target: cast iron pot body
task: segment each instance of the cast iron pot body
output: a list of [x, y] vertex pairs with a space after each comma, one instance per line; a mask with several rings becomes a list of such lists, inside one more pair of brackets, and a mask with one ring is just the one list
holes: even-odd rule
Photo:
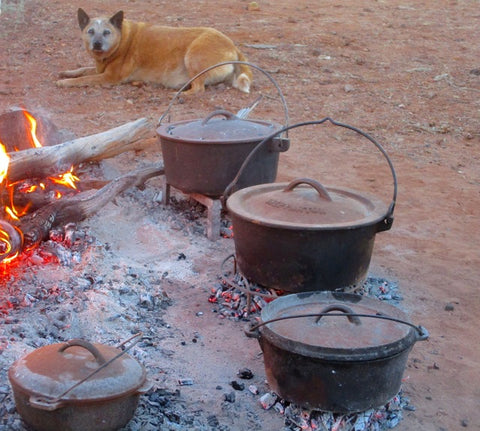
[[[268, 304], [261, 312], [262, 323], [280, 316], [302, 314], [307, 310], [312, 313], [338, 310], [342, 313], [322, 317], [319, 324], [316, 316], [302, 317], [302, 334], [295, 333], [295, 329], [285, 331], [277, 326], [280, 322], [269, 323], [257, 329], [256, 333], [249, 335], [258, 338], [263, 353], [266, 376], [272, 390], [286, 400], [306, 408], [342, 413], [358, 412], [383, 406], [399, 392], [409, 353], [416, 341], [425, 339], [428, 335], [422, 327], [414, 328], [402, 324], [375, 320], [372, 327], [368, 317], [360, 317], [360, 324], [356, 325], [349, 320], [348, 312], [355, 312], [375, 314], [378, 309], [382, 314], [406, 321], [405, 315], [394, 307], [360, 295], [317, 291], [286, 295]], [[281, 324], [290, 325], [293, 321], [288, 319]], [[325, 331], [329, 331], [328, 340], [323, 339]], [[327, 324], [323, 329], [317, 326]]]
[[[157, 130], [161, 145], [167, 183], [185, 193], [196, 193], [212, 197], [220, 197], [236, 175], [245, 159], [262, 140], [282, 128], [279, 124], [261, 121], [240, 119], [229, 111], [215, 111], [202, 120], [191, 120], [161, 125]], [[288, 141], [272, 137], [256, 154], [242, 174], [237, 183], [237, 189], [253, 185], [272, 182], [276, 179], [280, 151], [287, 151]]]
[[[294, 293], [313, 290], [333, 290], [356, 284], [364, 280], [367, 274], [373, 250], [376, 233], [389, 229], [391, 225], [386, 205], [376, 198], [344, 188], [324, 187], [315, 180], [303, 178], [287, 183], [278, 183], [253, 186], [238, 191], [228, 198], [227, 205], [233, 223], [236, 262], [241, 273], [252, 282], [265, 286]], [[340, 213], [334, 214], [337, 209], [335, 202], [341, 200], [356, 204], [358, 211], [353, 220], [342, 221]], [[334, 200], [326, 202], [317, 192], [323, 188]], [[334, 211], [326, 218], [322, 208], [333, 206]]]
[[[229, 197], [229, 191], [235, 182], [229, 185], [225, 194], [228, 198], [226, 204], [232, 219], [236, 262], [241, 273], [252, 282], [268, 287], [295, 293], [316, 290], [333, 290], [361, 283], [366, 277], [370, 263], [376, 234], [391, 228], [397, 191], [396, 173], [384, 149], [370, 136], [351, 126], [338, 123], [327, 117], [322, 120], [296, 124], [282, 129], [278, 133], [306, 125], [317, 125], [328, 121], [336, 125], [351, 129], [365, 137], [375, 144], [385, 157], [390, 167], [394, 183], [393, 199], [388, 207], [377, 197], [350, 189], [337, 187], [326, 187], [314, 179], [298, 178], [289, 183], [281, 183], [254, 185], [237, 191]], [[261, 142], [256, 150], [261, 149]]]
[[134, 359], [126, 354], [115, 360], [90, 378], [59, 398], [57, 397], [94, 371], [103, 363], [110, 360], [122, 351], [116, 348], [99, 344], [91, 344], [82, 340], [71, 340], [70, 342], [54, 344], [42, 347], [19, 359], [10, 367], [8, 375], [12, 388], [17, 410], [22, 418], [34, 431], [113, 431], [124, 427], [132, 418], [136, 409], [140, 395], [148, 390], [151, 385], [146, 380], [146, 374], [143, 367]]

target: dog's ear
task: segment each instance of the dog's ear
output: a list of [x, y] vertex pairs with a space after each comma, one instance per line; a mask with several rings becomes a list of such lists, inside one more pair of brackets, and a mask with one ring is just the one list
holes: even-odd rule
[[82, 31], [88, 25], [90, 21], [90, 18], [86, 12], [81, 8], [79, 8], [77, 12], [78, 20], [79, 25]]
[[122, 25], [124, 17], [124, 12], [121, 10], [114, 15], [110, 18], [110, 22], [112, 25], [120, 30], [122, 29]]

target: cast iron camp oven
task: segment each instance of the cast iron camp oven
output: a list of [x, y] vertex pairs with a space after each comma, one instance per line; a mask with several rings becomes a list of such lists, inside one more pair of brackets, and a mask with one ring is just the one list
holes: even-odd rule
[[428, 338], [428, 332], [422, 327], [411, 324], [404, 313], [396, 307], [376, 299], [360, 295], [336, 292], [317, 291], [291, 294], [276, 299], [263, 308], [261, 314], [261, 323], [246, 328], [246, 334], [257, 338], [262, 349], [267, 380], [273, 391], [286, 400], [298, 405], [311, 409], [342, 413], [359, 412], [384, 405], [399, 392], [409, 353], [415, 342]]
[[263, 72], [274, 85], [278, 92], [284, 108], [285, 120], [288, 126], [288, 110], [282, 92], [271, 76], [261, 68], [250, 63], [233, 61], [215, 65], [199, 73], [182, 87], [160, 119], [157, 134], [160, 140], [164, 162], [166, 182], [185, 193], [196, 193], [212, 197], [219, 197], [234, 178], [246, 158], [265, 137], [268, 143], [256, 152], [251, 164], [244, 170], [236, 185], [239, 188], [276, 181], [279, 152], [287, 151], [289, 146], [288, 139], [280, 137], [277, 133], [283, 126], [279, 123], [241, 118], [227, 110], [216, 110], [208, 114], [205, 118], [161, 124], [176, 98], [194, 79], [213, 68], [232, 63], [246, 64]]
[[[232, 219], [234, 233], [235, 255], [239, 271], [252, 282], [268, 287], [295, 293], [303, 291], [342, 289], [363, 282], [368, 272], [376, 233], [391, 229], [397, 190], [397, 184], [395, 170], [385, 151], [373, 138], [353, 127], [326, 118], [322, 120], [296, 124], [279, 131], [281, 133], [288, 129], [308, 125], [316, 125], [329, 121], [335, 125], [351, 129], [372, 141], [388, 161], [393, 177], [394, 189], [392, 203], [388, 206], [375, 196], [346, 188], [324, 186], [316, 180], [308, 178], [298, 178], [288, 183], [276, 183], [251, 186], [237, 191], [230, 196], [230, 188], [236, 180], [231, 183], [224, 193], [228, 198], [226, 204]], [[248, 157], [239, 172], [250, 162]]]
[[[125, 353], [133, 344], [123, 350], [113, 347], [78, 339], [74, 339], [67, 342], [48, 345], [35, 350], [18, 360], [10, 367], [8, 375], [13, 391], [17, 411], [25, 422], [33, 429], [39, 431], [112, 431], [124, 427], [133, 416], [137, 406], [140, 394], [145, 393], [151, 385], [146, 378], [146, 373], [142, 365]], [[129, 342], [133, 337], [119, 346]]]
[[[281, 124], [241, 119], [232, 113], [223, 110], [213, 112], [203, 119], [162, 125], [157, 130], [160, 139], [167, 183], [186, 193], [197, 193], [213, 197], [220, 197], [227, 186], [232, 180], [246, 158], [259, 142], [282, 128]], [[285, 140], [271, 138], [245, 170], [238, 182], [238, 188], [275, 181], [278, 167], [279, 152], [288, 150], [288, 145]]]

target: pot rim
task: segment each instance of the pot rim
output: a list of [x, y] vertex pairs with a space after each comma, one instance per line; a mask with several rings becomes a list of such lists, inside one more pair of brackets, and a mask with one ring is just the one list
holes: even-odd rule
[[[41, 410], [48, 410], [52, 411], [61, 408], [69, 406], [77, 406], [92, 405], [127, 398], [131, 396], [139, 396], [144, 393], [143, 388], [148, 386], [150, 388], [151, 384], [145, 375], [141, 383], [138, 388], [132, 388], [126, 391], [111, 395], [97, 398], [93, 397], [77, 398], [69, 397], [53, 398], [37, 391], [26, 388], [17, 382], [14, 383], [10, 380], [12, 388], [14, 392], [22, 393], [32, 401], [32, 406]], [[43, 403], [43, 407], [39, 405]]]
[[[210, 145], [220, 145], [258, 143], [272, 135], [272, 139], [283, 126], [279, 123], [253, 119], [247, 120], [236, 118], [234, 121], [242, 124], [252, 126], [257, 124], [269, 129], [263, 133], [250, 136], [245, 136], [234, 138], [223, 135], [215, 137], [203, 138], [200, 132], [197, 137], [184, 137], [173, 135], [171, 132], [180, 126], [198, 123], [200, 128], [206, 119], [183, 120], [172, 123], [166, 123], [159, 126], [156, 130], [157, 135], [159, 136], [162, 144], [176, 143], [181, 144]], [[233, 120], [220, 120], [229, 123]], [[229, 132], [227, 129], [225, 132]]]
[[[315, 291], [286, 295], [276, 299], [263, 308], [261, 314], [261, 321], [267, 323], [259, 327], [259, 337], [281, 349], [304, 356], [326, 361], [345, 362], [360, 362], [390, 358], [410, 349], [416, 341], [423, 339], [411, 325], [405, 313], [398, 308], [377, 299], [356, 294], [337, 292]], [[342, 347], [322, 346], [320, 342], [316, 344], [303, 342], [281, 334], [274, 328], [275, 324], [267, 321], [274, 319], [278, 313], [288, 308], [303, 304], [312, 305], [311, 297], [318, 300], [318, 304], [338, 303], [352, 305], [365, 303], [368, 308], [373, 307], [373, 310], [380, 310], [381, 314], [403, 320], [410, 325], [409, 329], [404, 331], [402, 335], [381, 344], [363, 347]], [[345, 317], [334, 317], [341, 319]]]
[[389, 210], [386, 204], [380, 199], [370, 194], [343, 187], [333, 187], [325, 186], [325, 189], [332, 194], [336, 194], [345, 196], [350, 199], [355, 200], [369, 210], [370, 214], [360, 219], [340, 222], [320, 223], [304, 223], [297, 221], [275, 220], [274, 218], [252, 213], [245, 207], [245, 202], [253, 196], [266, 192], [279, 190], [288, 186], [290, 183], [276, 183], [255, 185], [241, 189], [232, 194], [227, 200], [227, 208], [233, 215], [241, 218], [249, 222], [268, 227], [293, 230], [309, 230], [313, 231], [330, 230], [338, 230], [342, 229], [347, 230], [361, 228], [385, 223], [389, 215]]

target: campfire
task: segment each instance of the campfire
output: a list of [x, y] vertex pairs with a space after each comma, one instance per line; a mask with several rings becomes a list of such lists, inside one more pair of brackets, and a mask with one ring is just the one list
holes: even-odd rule
[[[0, 253], [3, 263], [7, 263], [17, 258], [23, 246], [23, 232], [21, 228], [21, 219], [40, 208], [43, 204], [47, 204], [78, 192], [76, 183], [80, 180], [73, 172], [73, 166], [67, 171], [53, 176], [49, 176], [43, 179], [31, 178], [11, 182], [8, 176], [10, 157], [6, 147], [0, 140], [0, 184], [2, 196], [2, 222], [0, 228]], [[37, 136], [37, 120], [27, 111], [21, 111], [29, 125], [29, 129], [24, 131], [25, 139], [15, 142], [8, 142], [9, 151], [21, 151], [22, 141], [30, 141], [32, 148], [42, 148], [43, 146]]]
[[[130, 187], [141, 184], [150, 178], [163, 173], [163, 166], [155, 165], [129, 174], [110, 182], [98, 181], [87, 191], [88, 184], [79, 188], [80, 180], [76, 173], [76, 168], [83, 162], [96, 161], [117, 155], [125, 151], [141, 149], [146, 143], [151, 126], [144, 118], [103, 133], [58, 144], [58, 134], [55, 127], [46, 120], [39, 120], [31, 113], [25, 110], [15, 110], [0, 116], [0, 174], [1, 208], [0, 231], [0, 261], [6, 264], [16, 259], [21, 253], [34, 247], [47, 238], [51, 229], [62, 224], [81, 221], [95, 212], [122, 191]], [[91, 192], [100, 185], [100, 189]]]

